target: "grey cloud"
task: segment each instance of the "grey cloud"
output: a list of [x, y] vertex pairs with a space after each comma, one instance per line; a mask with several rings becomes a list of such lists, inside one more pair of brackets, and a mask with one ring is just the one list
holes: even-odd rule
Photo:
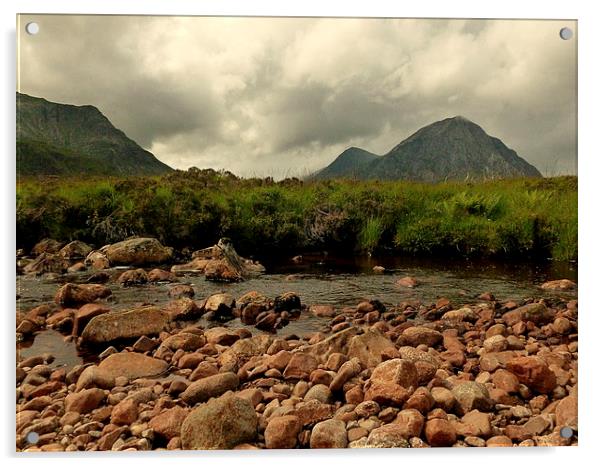
[[119, 128], [166, 163], [178, 168], [193, 166], [224, 168], [243, 175], [269, 175], [303, 174], [329, 164], [344, 148], [354, 145], [382, 154], [425, 124], [461, 113], [482, 126], [490, 134], [498, 137], [541, 170], [550, 174], [575, 173], [576, 143], [576, 43], [560, 41], [558, 31], [566, 22], [546, 21], [428, 20], [124, 17], [97, 16], [38, 16], [25, 18], [24, 23], [34, 19], [42, 25], [38, 37], [21, 36], [20, 91], [60, 102], [95, 105]]

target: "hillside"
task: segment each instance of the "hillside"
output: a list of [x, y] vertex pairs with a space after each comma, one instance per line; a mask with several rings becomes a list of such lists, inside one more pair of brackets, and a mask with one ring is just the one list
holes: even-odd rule
[[104, 175], [113, 176], [158, 175], [173, 171], [170, 167], [160, 161], [151, 153], [145, 150], [114, 126], [95, 106], [77, 106], [56, 103], [17, 92], [17, 172], [18, 176], [43, 175]]

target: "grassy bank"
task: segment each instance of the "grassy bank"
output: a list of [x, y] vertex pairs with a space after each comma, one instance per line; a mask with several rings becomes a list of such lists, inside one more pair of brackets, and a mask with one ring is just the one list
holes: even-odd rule
[[226, 173], [195, 169], [155, 178], [64, 180], [54, 179], [20, 180], [17, 187], [17, 243], [27, 249], [44, 236], [64, 240], [78, 239], [98, 245], [116, 241], [131, 235], [151, 235], [176, 248], [199, 248], [214, 244], [221, 236], [229, 236], [242, 254], [290, 253], [311, 249], [340, 250], [352, 252], [365, 252], [385, 250], [408, 254], [472, 255], [552, 257], [561, 260], [577, 259], [577, 177], [566, 177], [462, 183], [422, 184], [404, 182], [340, 181], [304, 182], [294, 179], [275, 182], [270, 179], [240, 179]]

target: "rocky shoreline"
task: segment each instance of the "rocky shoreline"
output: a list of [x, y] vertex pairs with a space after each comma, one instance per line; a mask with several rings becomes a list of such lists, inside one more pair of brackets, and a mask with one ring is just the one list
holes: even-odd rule
[[[404, 302], [389, 308], [376, 300], [359, 302], [356, 307], [339, 307], [302, 302], [293, 292], [270, 297], [254, 292], [235, 297], [226, 294], [198, 297], [190, 286], [176, 283], [169, 288], [170, 303], [165, 308], [149, 305], [118, 311], [111, 308], [110, 290], [102, 283], [65, 284], [58, 287], [54, 302], [17, 312], [17, 338], [25, 340], [48, 328], [59, 329], [66, 339], [98, 352], [98, 362], [78, 365], [72, 368], [53, 368], [51, 353], [16, 360], [16, 447], [18, 451], [123, 451], [168, 449], [355, 448], [490, 447], [577, 445], [578, 302], [553, 294], [537, 301], [501, 302], [488, 292], [475, 304], [454, 307], [445, 297], [434, 303]], [[326, 331], [280, 337], [277, 330], [305, 313], [330, 319]], [[144, 286], [153, 280], [170, 281], [176, 274], [160, 267], [150, 271], [130, 269], [117, 279], [122, 286]], [[571, 289], [576, 284], [564, 279], [542, 285], [544, 290]], [[237, 318], [254, 329], [229, 327], [228, 321]], [[572, 430], [567, 438], [559, 432], [568, 426]], [[197, 317], [203, 316], [210, 325], [198, 324]], [[38, 252], [60, 256], [59, 252]]]

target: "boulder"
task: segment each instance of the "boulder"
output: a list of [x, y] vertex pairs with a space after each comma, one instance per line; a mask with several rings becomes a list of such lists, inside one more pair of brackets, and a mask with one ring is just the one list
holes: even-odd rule
[[415, 365], [410, 361], [403, 359], [393, 359], [383, 362], [376, 367], [375, 367], [371, 374], [370, 381], [375, 384], [393, 384], [400, 385], [405, 388], [416, 388], [418, 385], [418, 375]]
[[204, 312], [211, 312], [217, 318], [224, 319], [229, 318], [233, 318], [232, 312], [236, 304], [234, 299], [231, 295], [224, 293], [215, 294], [207, 298], [204, 307]]
[[49, 238], [45, 238], [40, 241], [32, 248], [31, 253], [34, 257], [44, 253], [51, 254], [58, 253], [64, 244], [65, 243]]
[[542, 289], [550, 291], [564, 291], [573, 290], [577, 287], [576, 283], [570, 280], [566, 279], [562, 279], [558, 280], [554, 280], [545, 282], [541, 286]]
[[82, 338], [84, 342], [93, 343], [104, 343], [119, 339], [137, 338], [143, 335], [155, 335], [167, 328], [169, 320], [169, 314], [158, 308], [149, 306], [125, 311], [115, 311], [94, 317], [90, 321], [82, 333]]
[[181, 430], [181, 436], [182, 448], [195, 450], [204, 449], [231, 449], [238, 445], [249, 442], [253, 442], [257, 436], [257, 419], [253, 405], [247, 400], [231, 394], [217, 399], [213, 399], [192, 411], [183, 422]]
[[107, 258], [111, 266], [120, 265], [136, 265], [159, 264], [169, 261], [173, 255], [173, 249], [162, 245], [156, 238], [133, 238], [113, 244], [104, 246], [100, 250]]
[[60, 274], [65, 273], [69, 266], [69, 262], [57, 254], [43, 252], [32, 261], [26, 264], [23, 268], [23, 274], [40, 275], [47, 273], [55, 273]]
[[164, 270], [156, 268], [148, 272], [148, 281], [153, 283], [160, 282], [173, 282], [178, 280], [174, 273]]
[[300, 353], [295, 353], [291, 358], [283, 373], [284, 379], [308, 379], [310, 373], [318, 368], [318, 361], [312, 355]]
[[114, 379], [118, 377], [127, 377], [128, 380], [133, 380], [138, 378], [151, 377], [157, 376], [165, 372], [169, 366], [165, 361], [134, 352], [123, 352], [111, 354], [99, 364], [98, 369]]
[[149, 281], [148, 279], [148, 275], [144, 269], [139, 268], [125, 271], [118, 277], [117, 282], [121, 285], [125, 287], [129, 286], [133, 286], [145, 284]]
[[203, 311], [193, 299], [185, 297], [171, 301], [166, 305], [165, 310], [169, 315], [171, 319], [178, 320], [191, 320], [203, 314]]
[[87, 266], [97, 270], [101, 270], [109, 268], [111, 264], [110, 264], [108, 259], [106, 255], [99, 251], [91, 251], [86, 257], [84, 264]]

